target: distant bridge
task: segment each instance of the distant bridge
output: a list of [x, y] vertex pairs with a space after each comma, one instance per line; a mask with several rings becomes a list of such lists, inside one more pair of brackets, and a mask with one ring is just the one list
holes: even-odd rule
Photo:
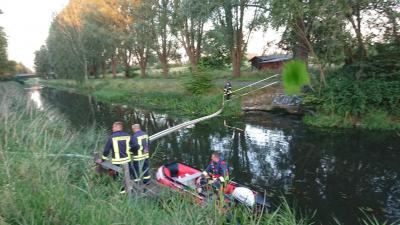
[[35, 78], [39, 77], [38, 75], [31, 73], [33, 74], [18, 74], [14, 75], [14, 78], [19, 79], [24, 79]]

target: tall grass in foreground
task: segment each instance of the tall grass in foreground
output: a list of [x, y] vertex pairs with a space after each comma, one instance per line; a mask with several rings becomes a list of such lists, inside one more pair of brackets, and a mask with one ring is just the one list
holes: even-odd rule
[[[89, 159], [63, 157], [62, 153], [76, 153], [88, 155], [93, 151], [98, 148], [97, 143], [101, 142], [105, 136], [103, 131], [97, 131], [92, 128], [84, 132], [73, 131], [67, 122], [60, 117], [57, 112], [51, 109], [37, 110], [33, 104], [29, 102], [21, 89], [12, 83], [0, 83], [0, 200], [0, 224], [174, 224], [227, 224], [227, 213], [223, 213], [213, 204], [200, 207], [189, 200], [176, 193], [164, 192], [157, 198], [138, 196], [129, 199], [124, 195], [119, 194], [121, 183], [95, 173]], [[233, 224], [262, 224], [308, 224], [303, 220], [297, 220], [295, 213], [286, 205], [269, 215], [258, 216], [241, 209], [234, 210], [228, 214]]]

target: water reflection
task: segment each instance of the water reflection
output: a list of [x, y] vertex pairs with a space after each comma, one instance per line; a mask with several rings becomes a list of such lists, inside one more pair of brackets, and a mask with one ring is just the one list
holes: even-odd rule
[[30, 98], [34, 103], [36, 105], [37, 109], [42, 110], [43, 110], [43, 103], [41, 97], [41, 95], [39, 89], [32, 89], [32, 91], [30, 93]]
[[[297, 118], [259, 114], [250, 114], [240, 119], [232, 119], [224, 122], [221, 118], [198, 124], [190, 129], [183, 130], [165, 137], [152, 144], [153, 151], [156, 147], [162, 156], [153, 161], [154, 167], [169, 161], [178, 160], [202, 168], [208, 163], [211, 152], [217, 150], [223, 152], [229, 164], [233, 178], [238, 182], [264, 189], [274, 197], [282, 193], [290, 200], [295, 200], [302, 209], [318, 210], [315, 220], [322, 224], [334, 224], [333, 216], [344, 224], [358, 224], [357, 218], [361, 215], [359, 208], [367, 209], [382, 219], [394, 220], [400, 217], [400, 189], [399, 138], [392, 133], [362, 132], [355, 130], [344, 130], [340, 131], [328, 130], [323, 131], [310, 129], [301, 124]], [[112, 106], [95, 101], [91, 98], [69, 93], [46, 89], [42, 91], [46, 102], [59, 109], [76, 127], [85, 127], [94, 123], [99, 126], [108, 127], [116, 120], [122, 120], [129, 124], [140, 123], [150, 135], [185, 121], [185, 118], [174, 118], [163, 112], [130, 109], [122, 106]], [[236, 128], [229, 128], [223, 125], [228, 124]]]

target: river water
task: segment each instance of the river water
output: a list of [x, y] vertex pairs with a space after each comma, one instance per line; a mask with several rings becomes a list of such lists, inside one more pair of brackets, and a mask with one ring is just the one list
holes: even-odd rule
[[[178, 160], [202, 169], [209, 162], [210, 154], [213, 150], [222, 152], [230, 167], [231, 177], [236, 181], [265, 191], [273, 202], [278, 202], [280, 196], [285, 196], [288, 201], [304, 213], [310, 214], [316, 210], [314, 219], [317, 224], [335, 224], [335, 219], [344, 224], [361, 224], [358, 220], [364, 213], [373, 214], [380, 220], [394, 221], [400, 218], [400, 134], [392, 132], [370, 132], [353, 129], [340, 130], [336, 129], [318, 129], [306, 127], [298, 117], [263, 113], [249, 113], [242, 117], [229, 119], [217, 118], [198, 124], [192, 128], [179, 131], [152, 143], [152, 150], [157, 152], [151, 166], [156, 167], [164, 163]], [[188, 119], [170, 115], [165, 112], [150, 111], [103, 103], [86, 96], [47, 88], [29, 91], [29, 97], [38, 104], [38, 108], [51, 107], [63, 114], [75, 127], [80, 129], [95, 124], [106, 128], [110, 127], [113, 121], [123, 121], [128, 124], [139, 123], [150, 135], [167, 128], [188, 120]]]

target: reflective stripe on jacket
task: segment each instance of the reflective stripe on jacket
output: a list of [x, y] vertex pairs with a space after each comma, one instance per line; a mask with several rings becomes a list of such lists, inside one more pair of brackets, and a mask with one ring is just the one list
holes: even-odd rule
[[142, 131], [138, 131], [132, 136], [131, 140], [131, 144], [130, 144], [132, 156], [133, 161], [138, 161], [143, 160], [149, 158], [149, 139], [148, 135], [144, 132]]
[[130, 150], [130, 145], [129, 145], [131, 137], [126, 133], [121, 131], [117, 131], [112, 134], [109, 138], [104, 149], [102, 158], [103, 160], [107, 160], [110, 153], [111, 151], [111, 158], [112, 156], [111, 162], [114, 164], [122, 164], [127, 163], [131, 161]]

